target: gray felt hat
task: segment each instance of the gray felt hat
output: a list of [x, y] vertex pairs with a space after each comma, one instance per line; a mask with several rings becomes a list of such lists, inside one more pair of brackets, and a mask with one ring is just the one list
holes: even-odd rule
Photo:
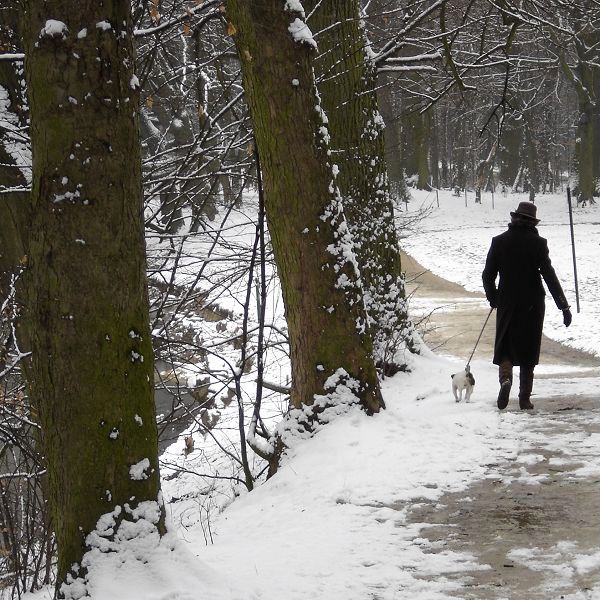
[[510, 213], [511, 217], [523, 217], [532, 220], [537, 224], [541, 221], [536, 217], [537, 209], [536, 205], [530, 202], [520, 202], [516, 210]]

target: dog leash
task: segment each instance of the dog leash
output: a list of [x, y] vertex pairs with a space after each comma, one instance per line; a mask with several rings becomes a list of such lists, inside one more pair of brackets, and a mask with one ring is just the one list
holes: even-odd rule
[[469, 370], [471, 360], [474, 354], [480, 340], [482, 336], [488, 321], [494, 309], [492, 306], [486, 318], [481, 331], [478, 337], [473, 350], [468, 360], [467, 364], [465, 368], [467, 370]]

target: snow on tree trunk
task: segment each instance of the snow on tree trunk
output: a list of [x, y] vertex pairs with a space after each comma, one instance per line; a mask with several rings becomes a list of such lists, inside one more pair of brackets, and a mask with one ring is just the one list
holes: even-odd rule
[[[26, 287], [27, 317], [33, 355], [27, 373], [42, 432], [42, 444], [48, 468], [48, 495], [58, 547], [57, 588], [65, 581], [72, 583], [61, 590], [71, 598], [86, 593], [84, 555], [100, 534], [107, 544], [117, 536], [120, 521], [150, 520], [149, 527], [160, 535], [164, 530], [164, 512], [159, 497], [159, 478], [153, 394], [153, 360], [146, 284], [142, 192], [137, 118], [139, 85], [135, 74], [129, 1], [91, 2], [48, 0], [44, 2], [28, 1], [25, 14], [26, 73], [30, 105], [33, 158], [32, 210]], [[115, 527], [104, 529], [108, 514]]]
[[311, 413], [324, 411], [328, 404], [345, 403], [351, 396], [369, 412], [377, 412], [383, 405], [372, 355], [372, 345], [351, 242], [335, 179], [336, 169], [329, 154], [327, 121], [316, 92], [312, 64], [316, 45], [304, 21], [300, 3], [292, 0], [229, 0], [227, 4], [228, 30], [233, 33], [241, 61], [244, 87], [252, 118], [263, 173], [266, 215], [281, 283], [288, 326], [293, 379], [291, 397], [293, 407], [306, 410], [309, 422]]
[[321, 32], [318, 38], [319, 55], [315, 63], [319, 92], [322, 97], [322, 104], [329, 120], [328, 126], [332, 161], [340, 170], [337, 178], [364, 286], [366, 305], [373, 334], [375, 359], [384, 371], [400, 367], [404, 358], [396, 351], [413, 348], [412, 329], [408, 321], [393, 204], [390, 194], [385, 156], [384, 123], [378, 109], [376, 68], [371, 59], [370, 50], [360, 19], [358, 0], [330, 0], [325, 3], [312, 0], [304, 4], [311, 15], [309, 23], [314, 30]]

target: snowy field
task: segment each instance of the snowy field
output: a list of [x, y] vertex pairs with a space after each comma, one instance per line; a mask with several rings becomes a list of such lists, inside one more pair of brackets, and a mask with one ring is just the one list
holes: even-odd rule
[[[568, 477], [600, 476], [597, 464], [598, 439], [566, 432], [549, 440], [531, 435], [531, 419], [543, 420], [543, 413], [498, 412], [495, 406], [496, 371], [487, 359], [472, 362], [478, 381], [471, 403], [454, 403], [448, 376], [463, 367], [461, 360], [437, 357], [424, 348], [423, 355], [411, 358], [411, 370], [383, 382], [387, 410], [371, 418], [355, 409], [328, 425], [311, 440], [299, 442], [289, 453], [277, 476], [250, 493], [243, 492], [222, 510], [208, 514], [191, 476], [163, 482], [172, 534], [155, 549], [135, 549], [127, 557], [107, 557], [89, 572], [96, 600], [426, 600], [459, 599], [464, 582], [450, 576], [465, 570], [490, 569], [470, 554], [456, 552], [428, 540], [424, 532], [427, 523], [411, 523], [408, 518], [409, 506], [423, 501], [438, 503], [446, 492], [466, 490], [473, 482], [490, 477], [490, 464], [506, 459], [521, 467], [518, 479], [538, 486], [540, 481], [528, 473], [537, 444], [551, 443], [553, 448], [568, 448], [584, 457]], [[480, 292], [480, 276], [491, 237], [503, 231], [521, 196], [496, 197], [494, 210], [487, 195], [480, 206], [443, 192], [437, 209], [435, 194], [417, 193], [407, 215], [431, 206], [431, 214], [403, 239], [403, 247], [432, 272]], [[599, 213], [594, 207], [575, 211], [582, 312], [567, 331], [559, 321], [561, 313], [548, 306], [546, 334], [575, 347], [597, 352], [600, 346]], [[544, 195], [539, 200], [540, 233], [549, 240], [551, 257], [575, 312], [568, 220], [564, 198]], [[514, 548], [514, 560], [536, 557], [539, 570], [549, 572], [548, 599], [579, 573], [600, 569], [600, 547], [576, 553], [572, 565], [566, 555], [559, 571], [534, 548]], [[600, 376], [574, 381], [543, 379], [536, 383], [536, 391], [548, 398], [597, 392]], [[600, 588], [587, 595], [560, 595], [566, 599], [600, 598]], [[172, 454], [181, 454], [181, 445], [173, 447]], [[37, 599], [50, 597], [48, 592], [35, 595]], [[194, 470], [193, 455], [189, 457], [190, 472]]]
[[[510, 212], [515, 210], [520, 201], [528, 200], [527, 194], [495, 194], [493, 208], [491, 194], [484, 193], [481, 204], [475, 204], [473, 192], [468, 194], [466, 207], [464, 195], [457, 197], [447, 190], [439, 191], [439, 209], [436, 193], [411, 190], [414, 200], [408, 204], [408, 212], [398, 213], [400, 227], [408, 219], [411, 223], [422, 210], [427, 212], [426, 218], [419, 220], [407, 231], [403, 232], [402, 248], [434, 274], [462, 285], [469, 290], [483, 293], [481, 276], [492, 237], [505, 231], [510, 220]], [[551, 259], [571, 307], [574, 317], [572, 325], [567, 329], [562, 325], [562, 313], [558, 311], [551, 297], [547, 297], [544, 333], [549, 337], [565, 344], [600, 356], [600, 205], [574, 209], [574, 230], [581, 313], [577, 315], [567, 197], [566, 193], [538, 195], [537, 200], [540, 235], [548, 240]]]

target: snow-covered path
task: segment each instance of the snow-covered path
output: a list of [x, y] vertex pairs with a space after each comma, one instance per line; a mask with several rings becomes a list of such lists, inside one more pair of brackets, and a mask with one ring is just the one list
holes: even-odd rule
[[[439, 573], [448, 583], [448, 594], [456, 598], [490, 600], [509, 598], [545, 599], [552, 598], [589, 599], [600, 598], [600, 504], [600, 468], [596, 463], [600, 442], [600, 396], [597, 385], [600, 374], [600, 358], [564, 346], [545, 337], [533, 400], [538, 408], [531, 413], [519, 411], [514, 396], [507, 412], [498, 413], [497, 445], [483, 476], [459, 492], [449, 492], [434, 501], [424, 500], [408, 507], [407, 524], [427, 524], [421, 529], [422, 545], [431, 554], [466, 554], [472, 560], [454, 572]], [[428, 319], [423, 325], [430, 346], [438, 346], [439, 353], [468, 359], [489, 308], [481, 292], [470, 292], [427, 271], [410, 256], [404, 256], [404, 262], [412, 298], [413, 315]], [[489, 361], [492, 354], [494, 327], [493, 319], [482, 337], [476, 356]], [[493, 404], [496, 386], [489, 390], [477, 389]], [[480, 360], [476, 365], [486, 371], [489, 367]], [[432, 579], [425, 573], [423, 580]]]
[[518, 436], [518, 453], [506, 457], [500, 445], [496, 457], [488, 464], [485, 477], [461, 492], [446, 494], [435, 504], [423, 503], [410, 507], [408, 522], [430, 523], [422, 531], [424, 543], [434, 554], [441, 551], [470, 552], [483, 569], [469, 567], [448, 576], [451, 581], [460, 584], [455, 596], [464, 599], [497, 600], [504, 598], [525, 598], [529, 600], [546, 600], [551, 598], [596, 599], [600, 597], [600, 504], [600, 468], [595, 465], [600, 427], [600, 408], [596, 397], [566, 397], [549, 399], [542, 410], [524, 414], [514, 409], [502, 416], [505, 437], [510, 438], [521, 429], [521, 421], [526, 420], [526, 430]]

